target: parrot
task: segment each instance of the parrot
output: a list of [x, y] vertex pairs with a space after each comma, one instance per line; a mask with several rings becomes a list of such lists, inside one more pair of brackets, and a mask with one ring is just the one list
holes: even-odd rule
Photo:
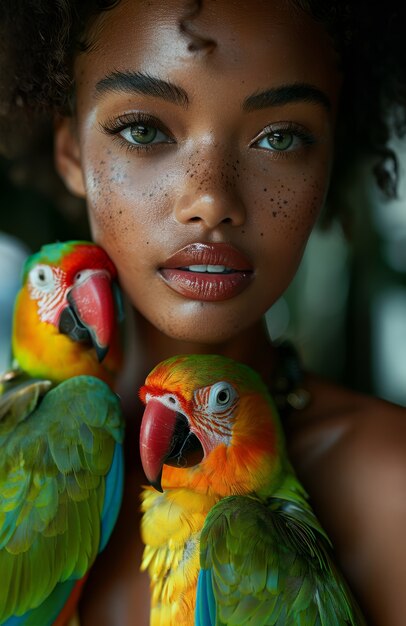
[[145, 406], [140, 429], [140, 453], [143, 469], [149, 484], [143, 488], [141, 496], [141, 531], [144, 547], [141, 569], [149, 573], [151, 588], [151, 626], [364, 626], [365, 622], [359, 607], [335, 561], [330, 540], [313, 512], [307, 493], [297, 477], [288, 457], [281, 421], [271, 395], [258, 373], [248, 366], [224, 356], [213, 354], [186, 354], [172, 357], [158, 364], [149, 374], [138, 393]]
[[105, 251], [93, 242], [69, 241], [45, 245], [39, 251], [28, 258], [23, 269], [23, 285], [17, 295], [14, 311], [12, 339], [13, 365], [33, 377], [48, 378], [57, 383], [79, 374], [96, 376], [112, 386], [122, 363], [117, 321], [121, 321], [122, 313], [121, 295], [117, 283], [117, 275], [115, 267]]
[[83, 241], [49, 243], [27, 259], [23, 268], [22, 285], [15, 301], [12, 335], [12, 367], [0, 377], [0, 625], [5, 626], [64, 626], [73, 616], [87, 575], [98, 554], [107, 544], [117, 519], [123, 493], [124, 465], [123, 449], [124, 425], [120, 401], [113, 388], [121, 361], [118, 323], [121, 313], [116, 269], [106, 252], [95, 243]]

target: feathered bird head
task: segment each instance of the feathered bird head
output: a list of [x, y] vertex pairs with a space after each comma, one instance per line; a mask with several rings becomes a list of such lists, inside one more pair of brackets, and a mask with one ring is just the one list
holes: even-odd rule
[[91, 374], [106, 379], [105, 367], [100, 365], [111, 348], [110, 364], [106, 359], [106, 368], [113, 370], [118, 365], [119, 357], [118, 339], [117, 335], [118, 301], [117, 273], [114, 265], [103, 249], [93, 243], [82, 241], [48, 244], [27, 259], [23, 271], [23, 283], [15, 304], [12, 344], [14, 356], [20, 367], [32, 375], [45, 377], [58, 381], [77, 374]]
[[266, 387], [257, 373], [245, 365], [219, 355], [185, 355], [171, 358], [159, 364], [148, 376], [139, 396], [146, 405], [141, 427], [140, 442], [141, 461], [149, 482], [159, 490], [166, 489], [173, 487], [188, 487], [197, 490], [225, 495], [257, 491], [274, 476], [277, 481], [281, 468], [282, 449], [284, 444], [278, 414]]

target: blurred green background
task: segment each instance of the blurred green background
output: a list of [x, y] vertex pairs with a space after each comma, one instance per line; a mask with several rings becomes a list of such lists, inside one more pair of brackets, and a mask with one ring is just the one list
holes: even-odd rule
[[[288, 291], [268, 313], [267, 319], [272, 339], [290, 338], [298, 347], [306, 366], [317, 373], [358, 390], [369, 393], [406, 405], [406, 184], [402, 166], [398, 200], [386, 202], [377, 191], [369, 169], [359, 172], [359, 189], [347, 193], [352, 218], [350, 239], [344, 235], [341, 225], [336, 221], [327, 229], [316, 229], [312, 235], [297, 276]], [[36, 180], [41, 176], [33, 171], [34, 184], [23, 184], [22, 165], [4, 160], [0, 161], [0, 364], [1, 370], [8, 364], [12, 300], [17, 289], [22, 262], [28, 252], [37, 250], [42, 244], [57, 240], [88, 238], [89, 234], [84, 207], [62, 191], [62, 184], [52, 180]], [[51, 195], [40, 189], [51, 189]]]

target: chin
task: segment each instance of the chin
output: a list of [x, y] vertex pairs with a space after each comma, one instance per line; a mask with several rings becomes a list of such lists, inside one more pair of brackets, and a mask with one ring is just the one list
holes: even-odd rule
[[178, 332], [167, 332], [167, 329], [161, 329], [163, 333], [172, 339], [183, 342], [194, 344], [215, 346], [223, 344], [234, 338], [239, 333], [219, 332], [205, 332], [200, 329], [193, 330], [183, 329]]
[[231, 314], [224, 309], [222, 310], [217, 308], [204, 306], [200, 303], [194, 305], [188, 315], [180, 315], [177, 319], [173, 314], [166, 317], [149, 321], [164, 334], [172, 339], [184, 342], [202, 344], [215, 345], [230, 341], [252, 325], [254, 325], [256, 320], [250, 319], [246, 316], [237, 316], [235, 311]]

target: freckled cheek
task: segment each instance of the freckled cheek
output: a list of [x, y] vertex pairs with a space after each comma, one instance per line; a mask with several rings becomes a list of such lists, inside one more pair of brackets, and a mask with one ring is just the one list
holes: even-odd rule
[[300, 246], [305, 242], [319, 214], [324, 202], [328, 183], [328, 175], [322, 168], [321, 172], [310, 173], [304, 169], [293, 174], [273, 176], [263, 176], [260, 184], [256, 181], [255, 189], [252, 189], [251, 199], [253, 219], [263, 236], [272, 233], [283, 239], [289, 238]]
[[121, 253], [132, 248], [135, 241], [140, 244], [149, 245], [149, 239], [156, 234], [158, 224], [167, 210], [166, 204], [167, 200], [163, 187], [163, 183], [156, 180], [149, 181], [131, 166], [131, 161], [125, 162], [113, 159], [103, 160], [88, 167], [85, 172], [89, 216], [93, 237], [102, 245], [111, 244], [119, 245]]
[[[308, 238], [321, 209], [324, 200], [326, 186], [323, 179], [302, 172], [300, 176], [292, 176], [274, 177], [271, 182], [267, 181], [255, 195], [256, 205], [253, 213], [255, 217], [252, 225], [255, 236], [260, 242], [258, 259], [258, 286], [261, 291], [264, 310], [273, 304], [276, 299], [283, 293], [291, 281], [300, 263]], [[269, 280], [269, 268], [272, 268], [272, 281]]]

